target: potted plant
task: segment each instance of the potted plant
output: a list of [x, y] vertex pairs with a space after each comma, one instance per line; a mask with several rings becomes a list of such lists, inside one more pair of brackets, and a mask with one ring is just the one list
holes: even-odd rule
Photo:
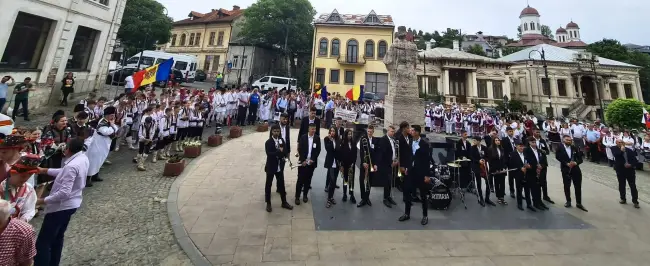
[[195, 158], [201, 155], [201, 145], [202, 145], [200, 141], [186, 141], [183, 146], [184, 146], [184, 157], [189, 158]]
[[166, 176], [171, 177], [178, 176], [183, 172], [184, 168], [184, 161], [183, 156], [182, 156], [178, 154], [173, 154], [166, 162], [163, 172], [163, 176]]
[[237, 138], [242, 136], [242, 128], [238, 126], [232, 126], [231, 128], [230, 126], [230, 131], [229, 138]]
[[214, 134], [216, 135], [209, 136], [208, 139], [208, 146], [211, 147], [216, 147], [222, 144], [223, 140], [223, 139], [222, 135], [218, 134]]
[[260, 132], [266, 132], [270, 129], [269, 128], [268, 122], [266, 122], [257, 126], [257, 130], [255, 131]]

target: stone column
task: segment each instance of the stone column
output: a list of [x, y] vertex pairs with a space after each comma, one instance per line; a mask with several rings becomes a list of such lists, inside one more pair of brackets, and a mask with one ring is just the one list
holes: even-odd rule
[[537, 77], [535, 76], [534, 78], [532, 70], [529, 69], [528, 72], [527, 84], [525, 84], [525, 86], [527, 89], [527, 101], [530, 103], [534, 102], [533, 101], [533, 89], [534, 83], [533, 83]]
[[444, 92], [441, 90], [444, 90], [443, 85], [443, 76], [441, 75], [439, 76], [437, 76], [437, 84], [436, 89], [440, 95], [444, 95]]
[[549, 82], [551, 97], [554, 101], [559, 95], [560, 97], [557, 85], [557, 79], [554, 77], [549, 77]]
[[581, 86], [581, 81], [582, 77], [580, 74], [578, 77], [577, 75], [577, 79], [576, 86], [577, 84], [578, 93], [577, 98], [583, 98], [583, 96]]
[[[506, 75], [505, 78], [503, 85], [503, 94], [508, 96], [508, 98], [512, 98], [510, 90], [511, 90], [510, 83], [511, 83], [510, 80], [511, 77], [508, 75]], [[499, 98], [497, 99], [502, 99], [503, 97], [503, 95], [497, 95], [495, 96]]]
[[619, 79], [617, 82], [617, 93], [619, 98], [625, 98], [625, 94], [624, 87], [622, 80]]
[[573, 85], [573, 81], [570, 75], [569, 78], [570, 79], [566, 79], [565, 82], [567, 90], [567, 95], [571, 100], [572, 102], [575, 95], [575, 86]]
[[469, 96], [476, 97], [474, 98], [478, 97], [477, 88], [477, 76], [476, 71], [472, 71], [470, 75], [471, 79], [470, 80], [470, 84], [467, 84], [470, 86], [471, 90], [471, 95]]
[[639, 96], [638, 100], [643, 101], [643, 92], [641, 87], [640, 80], [639, 76], [637, 76], [635, 80], [635, 82], [636, 86], [635, 87], [637, 92], [638, 98]]
[[487, 83], [487, 95], [488, 99], [494, 99], [493, 83], [492, 80], [488, 80]]
[[632, 86], [632, 90], [633, 98], [638, 100], [640, 99], [638, 91], [638, 85], [637, 87], [636, 83], [632, 83], [631, 86]]
[[443, 90], [443, 95], [446, 96], [450, 94], [449, 81], [449, 71], [448, 69], [444, 69], [443, 74], [443, 80], [442, 84]]

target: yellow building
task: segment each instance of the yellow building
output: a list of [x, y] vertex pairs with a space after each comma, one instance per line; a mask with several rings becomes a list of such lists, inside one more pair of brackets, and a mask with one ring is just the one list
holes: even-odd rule
[[172, 33], [170, 42], [164, 46], [164, 50], [171, 53], [188, 54], [198, 56], [198, 65], [197, 69], [202, 69], [212, 77], [218, 72], [224, 72], [227, 60], [228, 45], [236, 32], [235, 24], [239, 19], [243, 19], [243, 11], [240, 7], [235, 5], [232, 10], [220, 9], [212, 9], [211, 12], [205, 14], [193, 11], [189, 14], [187, 19], [177, 21], [173, 23]]
[[366, 15], [340, 14], [335, 10], [329, 14], [322, 14], [315, 20], [314, 41], [311, 72], [311, 84], [319, 83], [327, 88], [327, 92], [345, 94], [352, 86], [365, 85], [364, 92], [375, 92], [383, 96], [388, 93], [388, 72], [382, 61], [393, 40], [394, 32], [394, 24], [390, 15], [378, 15], [373, 11]]

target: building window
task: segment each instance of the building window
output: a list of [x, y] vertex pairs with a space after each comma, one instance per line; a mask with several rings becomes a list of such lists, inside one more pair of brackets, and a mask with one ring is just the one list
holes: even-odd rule
[[334, 83], [338, 84], [340, 79], [340, 70], [336, 69], [331, 69], [330, 72], [330, 83]]
[[570, 113], [569, 108], [562, 108], [561, 111], [562, 112], [562, 116], [567, 117], [571, 114]]
[[328, 22], [340, 22], [341, 20], [341, 19], [338, 13], [332, 13], [328, 19]]
[[217, 44], [217, 46], [223, 46], [224, 34], [224, 32], [222, 31], [218, 33]]
[[541, 27], [539, 23], [535, 24], [537, 25], [537, 29], [541, 31]]
[[347, 49], [346, 62], [351, 63], [357, 63], [358, 61], [358, 42], [355, 40], [349, 40], [347, 43]]
[[171, 40], [171, 46], [175, 46], [176, 44], [177, 34], [173, 34]]
[[0, 68], [21, 69], [35, 69], [39, 67], [39, 62], [52, 24], [52, 20], [41, 17], [19, 12], [17, 16], [1, 60], [0, 61]]
[[317, 83], [321, 84], [321, 87], [324, 83], [325, 85], [325, 69], [319, 68], [317, 69], [316, 70], [316, 76], [315, 78]]
[[328, 40], [325, 38], [321, 38], [319, 43], [319, 47], [318, 52], [319, 56], [326, 56], [327, 54], [328, 44]]
[[499, 99], [504, 95], [503, 92], [503, 81], [498, 80], [494, 80], [492, 81], [493, 91], [493, 98], [495, 99]]
[[205, 61], [203, 69], [206, 72], [208, 72], [210, 68], [212, 57], [211, 55], [206, 55], [205, 57]]
[[214, 61], [212, 62], [213, 68], [214, 70], [219, 71], [220, 59], [220, 55], [214, 55], [212, 59]]
[[88, 70], [90, 69], [89, 65], [94, 51], [96, 40], [99, 35], [99, 31], [90, 28], [79, 26], [77, 29], [73, 43], [70, 52], [66, 66], [66, 69], [71, 69]]
[[487, 84], [487, 80], [477, 80], [478, 94], [478, 98], [488, 98]]
[[243, 56], [242, 57], [242, 67], [240, 68], [246, 68], [247, 64], [247, 56], [245, 55]]
[[186, 34], [182, 34], [181, 37], [179, 46], [185, 46]]
[[570, 37], [571, 38], [573, 38], [573, 31], [569, 31]]
[[233, 70], [235, 68], [237, 68], [239, 60], [239, 56], [234, 56], [233, 59], [233, 63], [232, 61], [233, 67], [232, 65]]
[[545, 78], [541, 78], [542, 92], [543, 95], [550, 95], [550, 86], [549, 79]]
[[339, 56], [340, 52], [340, 41], [338, 39], [334, 39], [332, 40], [331, 51], [331, 56]]
[[374, 58], [374, 41], [370, 40], [367, 40], [365, 43], [365, 57], [368, 58]]
[[378, 45], [378, 58], [384, 58], [385, 55], [387, 51], [387, 43], [384, 41], [380, 41]]
[[103, 5], [108, 6], [109, 2], [109, 0], [96, 0], [98, 3]]
[[371, 15], [367, 17], [365, 22], [368, 23], [379, 23], [379, 20], [377, 16], [375, 15]]
[[189, 46], [193, 46], [194, 44], [195, 38], [195, 34], [193, 33], [191, 33], [189, 39]]
[[530, 24], [530, 28], [531, 30], [535, 30], [535, 23], [531, 22]]
[[626, 98], [633, 98], [632, 87], [632, 85], [630, 84], [624, 84], [625, 99]]
[[528, 24], [526, 23], [524, 23], [524, 31], [528, 31]]
[[559, 96], [568, 96], [566, 86], [566, 80], [562, 79], [558, 79], [557, 81], [557, 85], [558, 91]]
[[377, 95], [384, 96], [388, 93], [388, 74], [384, 73], [376, 73], [366, 72], [366, 76], [365, 85], [364, 91], [376, 93]]
[[209, 45], [214, 45], [215, 37], [215, 32], [211, 32], [210, 34], [209, 41]]
[[618, 88], [617, 83], [609, 83], [610, 96], [612, 100], [614, 100], [618, 98]]
[[200, 39], [201, 41], [201, 33], [197, 33], [195, 39], [195, 45], [197, 46], [201, 46]]
[[344, 83], [347, 84], [354, 84], [355, 73], [354, 70], [345, 70]]

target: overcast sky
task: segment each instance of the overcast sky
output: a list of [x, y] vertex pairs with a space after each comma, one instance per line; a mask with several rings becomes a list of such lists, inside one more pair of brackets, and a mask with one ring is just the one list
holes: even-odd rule
[[[527, 0], [456, 0], [452, 1], [434, 0], [348, 0], [311, 0], [312, 4], [318, 13], [329, 13], [336, 8], [340, 13], [355, 14], [366, 14], [374, 9], [377, 14], [392, 15], [394, 21], [397, 26], [402, 25], [424, 31], [444, 30], [448, 28], [460, 28], [466, 33], [482, 32], [492, 35], [505, 35], [516, 39], [516, 29], [519, 24], [519, 14], [527, 4]], [[650, 13], [650, 0], [528, 0], [531, 6], [540, 12], [542, 24], [550, 26], [554, 33], [559, 26], [565, 27], [570, 20], [579, 24], [583, 41], [589, 43], [606, 38], [614, 38], [623, 43], [632, 43], [650, 45], [650, 33], [646, 28], [648, 21], [647, 17]], [[232, 5], [238, 5], [245, 9], [256, 0], [157, 0], [168, 8], [170, 16], [177, 20], [186, 18], [190, 11], [206, 13], [216, 8], [232, 9]]]

